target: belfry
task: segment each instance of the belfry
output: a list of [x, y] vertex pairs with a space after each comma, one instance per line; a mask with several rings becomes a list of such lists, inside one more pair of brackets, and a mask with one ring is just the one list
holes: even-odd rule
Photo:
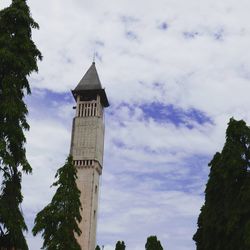
[[103, 165], [104, 137], [104, 131], [105, 127], [104, 120], [104, 108], [108, 107], [109, 103], [105, 91], [102, 87], [94, 61], [88, 70], [72, 93], [76, 102], [76, 113], [73, 122], [72, 128], [71, 147], [70, 152], [73, 157], [74, 163], [77, 169], [77, 176], [78, 174], [77, 184], [78, 188], [81, 192], [81, 196], [80, 198], [82, 206], [82, 220], [79, 226], [82, 232], [78, 240], [82, 250], [94, 250], [96, 245], [97, 214], [98, 208], [99, 178], [102, 173]]

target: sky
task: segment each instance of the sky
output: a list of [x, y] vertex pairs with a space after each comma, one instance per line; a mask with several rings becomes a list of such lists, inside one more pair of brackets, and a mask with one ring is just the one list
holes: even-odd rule
[[[105, 119], [106, 125], [104, 163], [104, 168], [101, 180], [97, 236], [99, 244], [105, 246], [105, 250], [114, 249], [116, 241], [124, 240], [128, 250], [143, 250], [148, 236], [157, 235], [165, 250], [195, 250], [195, 245], [191, 238], [196, 230], [196, 224], [200, 209], [204, 201], [204, 191], [209, 171], [208, 164], [216, 152], [222, 149], [225, 139], [225, 129], [230, 118], [243, 119], [250, 125], [250, 49], [250, 18], [249, 14], [250, 2], [246, 0], [188, 0], [159, 0], [155, 1], [143, 0], [72, 0], [52, 0], [34, 1], [28, 0], [33, 18], [40, 24], [40, 30], [33, 30], [33, 39], [43, 55], [43, 61], [38, 64], [39, 72], [31, 75], [29, 79], [33, 94], [25, 99], [29, 110], [28, 120], [31, 128], [26, 134], [27, 140], [27, 157], [33, 168], [33, 175], [23, 176], [23, 188], [24, 200], [22, 207], [30, 232], [26, 235], [31, 250], [41, 249], [42, 241], [41, 236], [33, 237], [31, 231], [36, 213], [49, 203], [55, 191], [50, 186], [53, 182], [56, 171], [64, 162], [69, 152], [74, 102], [70, 90], [74, 89], [91, 64], [95, 53], [96, 67], [111, 104], [106, 110]], [[10, 1], [1, 0], [0, 9], [9, 5]]]

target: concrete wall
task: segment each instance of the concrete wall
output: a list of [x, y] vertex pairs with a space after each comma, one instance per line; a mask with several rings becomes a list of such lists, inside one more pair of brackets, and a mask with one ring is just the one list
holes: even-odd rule
[[[98, 206], [99, 184], [99, 174], [96, 168], [90, 167], [86, 167], [84, 168], [78, 167], [78, 178], [77, 183], [78, 187], [81, 192], [81, 196], [80, 198], [83, 210], [81, 214], [82, 216], [82, 220], [79, 226], [82, 232], [82, 234], [78, 238], [78, 242], [80, 243], [82, 250], [94, 250], [96, 245], [96, 238], [97, 220]], [[95, 167], [100, 167], [99, 163], [95, 162]]]
[[104, 126], [102, 118], [96, 117], [76, 117], [74, 123], [74, 130], [72, 138], [71, 153], [75, 160], [82, 160], [86, 159], [98, 161], [102, 166], [103, 162], [103, 156], [104, 130]]
[[[75, 162], [75, 166], [77, 167], [78, 178], [77, 183], [78, 187], [81, 192], [80, 200], [81, 200], [83, 210], [81, 211], [82, 220], [79, 226], [82, 232], [82, 234], [77, 238], [82, 250], [94, 250], [96, 245], [96, 237], [97, 221], [98, 205], [99, 183], [99, 178], [102, 172], [103, 157], [104, 137], [103, 109], [99, 101], [97, 104], [97, 110], [96, 115], [93, 111], [91, 116], [86, 116], [79, 117], [80, 114], [85, 112], [79, 112], [79, 106], [76, 113], [78, 116], [74, 118], [72, 131], [71, 148], [71, 153]], [[78, 98], [77, 106], [84, 103], [80, 103]]]

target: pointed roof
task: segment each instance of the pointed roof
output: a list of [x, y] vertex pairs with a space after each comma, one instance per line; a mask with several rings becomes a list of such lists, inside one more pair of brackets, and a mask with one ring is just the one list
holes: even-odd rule
[[108, 107], [109, 106], [109, 102], [106, 94], [105, 89], [103, 89], [95, 66], [95, 62], [94, 61], [74, 90], [72, 90], [72, 93], [75, 99], [75, 101], [78, 95], [85, 96], [92, 96], [97, 94], [100, 96], [102, 104], [104, 107]]
[[92, 64], [74, 90], [74, 91], [89, 90], [93, 90], [102, 89], [102, 87], [97, 71], [95, 66], [95, 62], [92, 63]]

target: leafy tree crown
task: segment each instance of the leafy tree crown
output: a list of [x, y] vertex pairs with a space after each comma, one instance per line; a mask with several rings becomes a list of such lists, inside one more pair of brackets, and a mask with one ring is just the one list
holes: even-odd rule
[[119, 241], [116, 243], [116, 247], [115, 250], [125, 250], [126, 247], [124, 241]]
[[225, 249], [230, 250], [244, 250], [250, 248], [250, 205], [249, 207], [250, 198], [250, 129], [243, 120], [237, 121], [232, 118], [229, 122], [226, 132], [226, 141], [221, 152], [217, 152], [209, 164], [210, 168], [210, 173], [205, 192], [205, 203], [202, 208], [198, 220], [198, 228], [193, 238], [196, 243], [197, 250]]
[[149, 236], [147, 239], [147, 241], [145, 247], [146, 250], [163, 250], [163, 248], [160, 242], [157, 238], [157, 236]]
[[26, 94], [30, 94], [30, 88], [28, 80], [28, 76], [34, 71], [38, 71], [37, 61], [42, 58], [40, 51], [37, 49], [31, 37], [33, 28], [38, 28], [38, 25], [31, 16], [29, 8], [25, 0], [13, 0], [10, 6], [0, 11], [0, 108], [0, 171], [2, 175], [2, 183], [0, 197], [0, 246], [7, 248], [12, 248], [24, 250], [28, 249], [23, 233], [27, 228], [21, 211], [20, 210], [20, 205], [23, 199], [21, 192], [22, 171], [26, 173], [30, 173], [32, 169], [26, 158], [25, 141], [24, 130], [30, 129], [26, 119], [28, 111], [26, 105], [23, 100]]
[[56, 174], [57, 181], [52, 184], [57, 188], [56, 192], [52, 199], [51, 203], [38, 213], [35, 219], [35, 225], [33, 229], [33, 234], [35, 235], [40, 232], [42, 232], [42, 236], [44, 240], [43, 249], [52, 250], [81, 250], [81, 249], [75, 237], [75, 235], [81, 236], [81, 231], [78, 226], [82, 218], [80, 214], [81, 207], [80, 198], [80, 192], [77, 187], [76, 183], [77, 175], [77, 171], [73, 164], [72, 156], [69, 156], [64, 166], [59, 169]]

